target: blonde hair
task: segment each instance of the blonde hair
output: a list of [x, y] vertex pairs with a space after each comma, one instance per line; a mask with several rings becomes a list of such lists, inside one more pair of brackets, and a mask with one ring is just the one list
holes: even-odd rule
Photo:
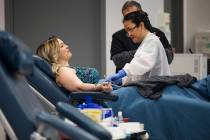
[[44, 41], [43, 42], [37, 49], [36, 52], [37, 55], [43, 58], [48, 61], [51, 65], [52, 66], [52, 70], [56, 77], [58, 76], [58, 71], [61, 66], [62, 65], [58, 64], [57, 59], [58, 61], [58, 57], [60, 50], [60, 46], [58, 41], [58, 37], [52, 36], [54, 37], [50, 37], [48, 40]]

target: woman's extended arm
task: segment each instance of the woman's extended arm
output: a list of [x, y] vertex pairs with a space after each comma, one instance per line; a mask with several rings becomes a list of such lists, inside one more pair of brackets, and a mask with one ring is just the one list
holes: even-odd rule
[[67, 67], [61, 67], [58, 72], [57, 81], [59, 84], [68, 90], [73, 91], [102, 91], [109, 92], [113, 89], [112, 88], [110, 84], [95, 84], [83, 83], [77, 76], [74, 69]]

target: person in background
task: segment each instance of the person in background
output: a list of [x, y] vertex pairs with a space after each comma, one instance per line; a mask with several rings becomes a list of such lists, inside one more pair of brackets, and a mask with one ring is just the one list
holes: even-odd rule
[[[131, 62], [131, 61], [133, 58], [135, 53], [139, 46], [140, 46], [141, 42], [136, 43], [132, 41], [133, 40], [129, 37], [128, 37], [126, 32], [125, 29], [121, 29], [112, 35], [111, 50], [111, 61], [112, 59], [116, 67], [116, 72], [117, 72], [123, 68], [125, 64]], [[172, 61], [174, 56], [173, 51], [173, 50], [166, 37], [164, 33], [160, 30], [154, 27], [151, 27], [151, 32], [158, 36], [165, 50], [169, 64], [171, 64]], [[134, 1], [126, 1], [122, 8], [122, 12], [123, 16], [127, 15], [128, 13], [136, 11], [143, 12], [144, 12], [141, 7], [141, 6], [138, 2]]]
[[107, 83], [96, 84], [86, 83], [79, 78], [79, 75], [77, 75], [76, 70], [70, 67], [69, 62], [71, 60], [72, 54], [70, 51], [69, 46], [63, 42], [60, 38], [54, 36], [45, 41], [38, 47], [36, 52], [38, 56], [42, 57], [50, 63], [52, 67], [52, 70], [55, 75], [56, 79], [56, 83], [60, 86], [61, 86], [70, 91], [99, 91], [110, 92], [112, 89], [111, 84]]
[[126, 84], [130, 82], [134, 82], [140, 80], [153, 76], [157, 76], [170, 75], [170, 71], [168, 62], [166, 54], [163, 46], [158, 37], [152, 33], [151, 34], [152, 28], [152, 27], [146, 13], [137, 11], [129, 13], [125, 16], [123, 20], [124, 28], [127, 34], [132, 40], [135, 43], [141, 43], [136, 52], [133, 59], [132, 59], [130, 63], [126, 63], [124, 67], [117, 73], [113, 75], [108, 77], [106, 80], [118, 85]]

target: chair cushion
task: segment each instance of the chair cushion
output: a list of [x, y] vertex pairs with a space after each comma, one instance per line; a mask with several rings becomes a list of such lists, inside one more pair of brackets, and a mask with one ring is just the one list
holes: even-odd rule
[[52, 79], [55, 80], [55, 76], [52, 71], [51, 66], [47, 61], [40, 57], [36, 55], [33, 55], [34, 62], [37, 67], [41, 70], [43, 71], [41, 72], [43, 72]]
[[10, 72], [22, 74], [26, 75], [31, 73], [33, 69], [33, 63], [32, 54], [28, 49], [25, 44], [10, 34], [10, 33], [1, 31], [3, 32], [0, 32], [0, 58]]

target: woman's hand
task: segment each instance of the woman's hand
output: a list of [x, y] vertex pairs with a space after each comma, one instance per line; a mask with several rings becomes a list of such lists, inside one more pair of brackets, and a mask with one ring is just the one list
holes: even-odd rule
[[112, 88], [111, 83], [105, 82], [104, 83], [98, 84], [96, 85], [96, 89], [98, 89], [100, 91], [107, 92], [111, 92], [112, 90]]

